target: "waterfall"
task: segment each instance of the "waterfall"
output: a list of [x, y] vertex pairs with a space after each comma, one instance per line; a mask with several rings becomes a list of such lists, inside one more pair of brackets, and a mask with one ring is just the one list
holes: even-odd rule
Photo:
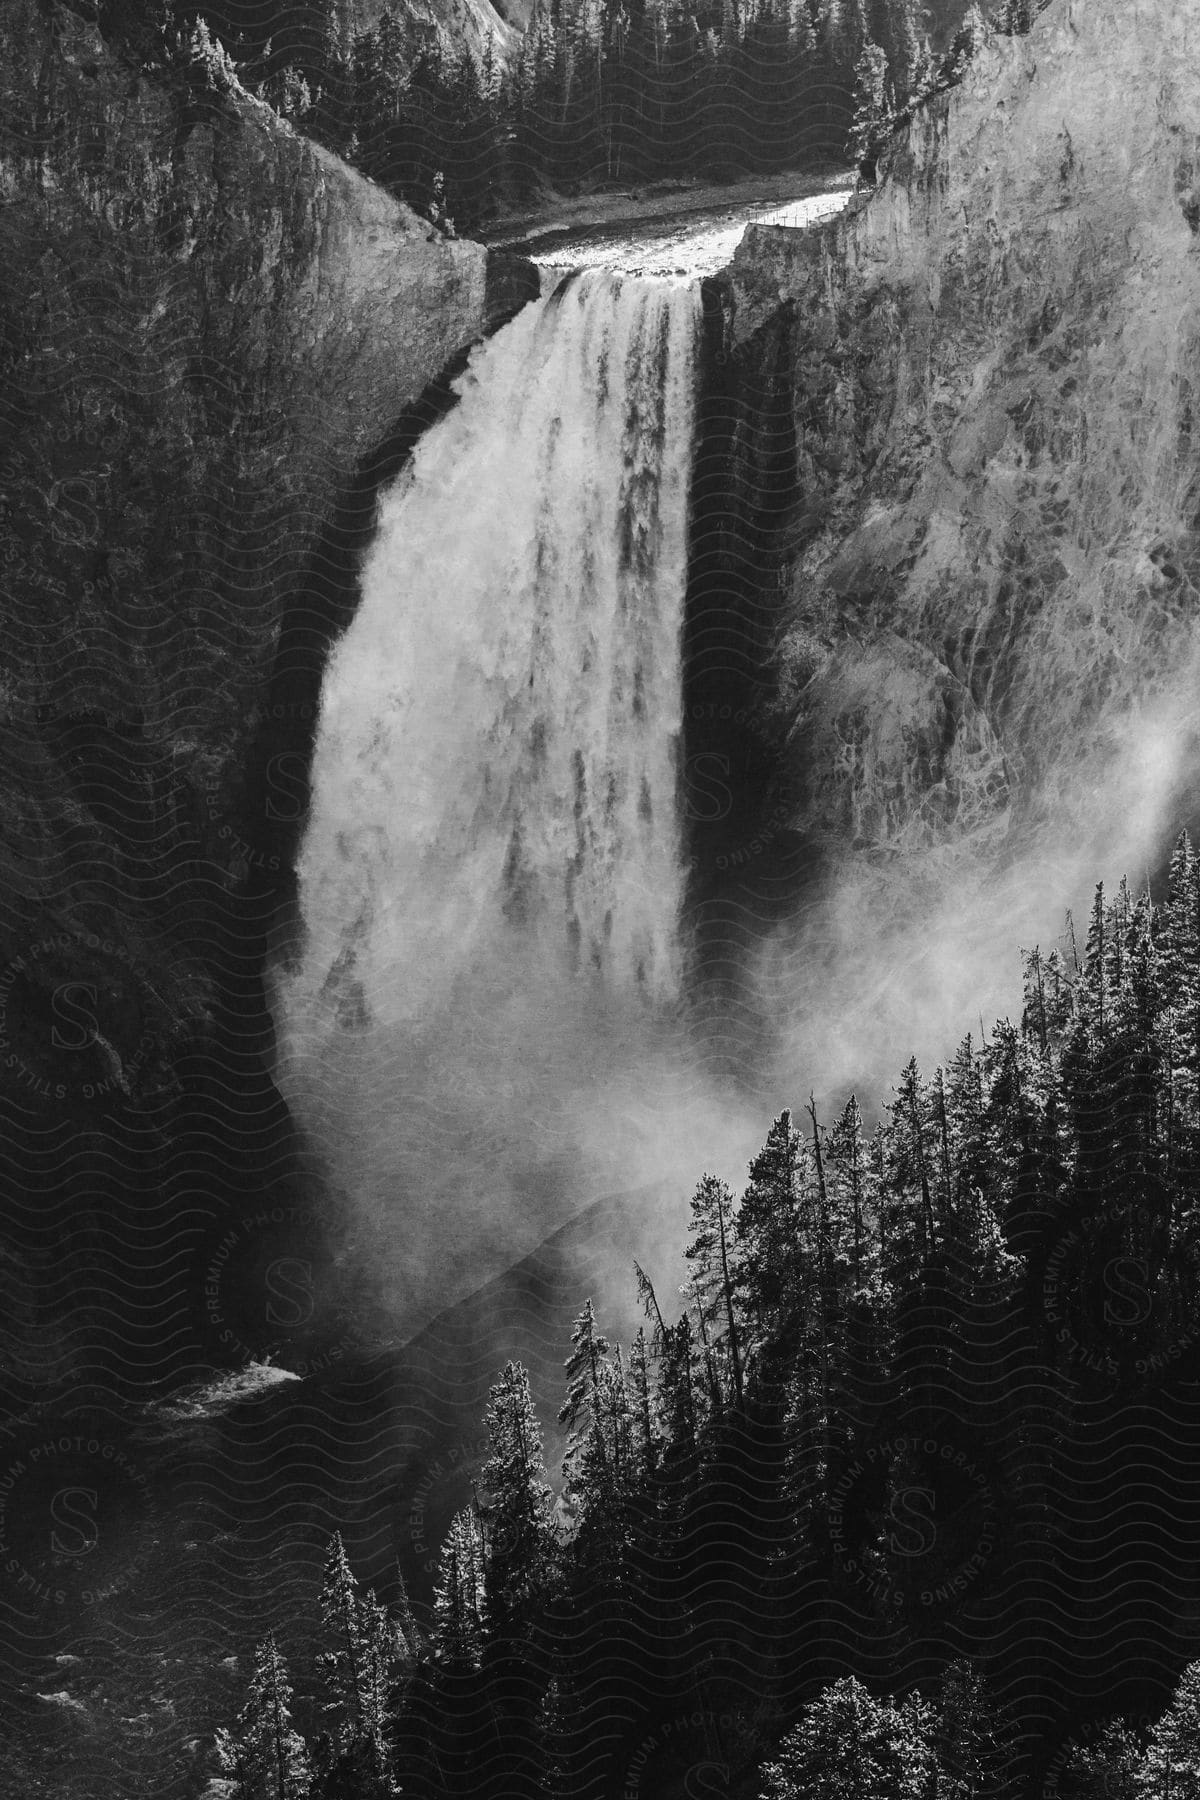
[[424, 436], [404, 473], [380, 500], [377, 534], [362, 571], [360, 605], [326, 670], [314, 758], [311, 809], [298, 872], [304, 939], [294, 966], [277, 976], [281, 1081], [353, 1201], [411, 1220], [438, 1196], [440, 1222], [467, 1255], [478, 1235], [481, 1178], [494, 1198], [495, 1236], [521, 1214], [534, 1234], [548, 1226], [545, 1167], [577, 1148], [571, 1123], [606, 1074], [637, 1061], [639, 1034], [651, 1034], [680, 991], [684, 864], [678, 806], [682, 627], [699, 306], [698, 288], [591, 271], [563, 281], [472, 354], [453, 410]]

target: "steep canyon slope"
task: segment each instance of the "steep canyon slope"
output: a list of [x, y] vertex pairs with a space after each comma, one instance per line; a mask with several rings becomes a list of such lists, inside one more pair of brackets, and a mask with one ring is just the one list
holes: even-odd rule
[[[211, 1352], [164, 1246], [186, 1215], [201, 1233], [254, 1200], [295, 1193], [291, 1128], [264, 1072], [270, 1032], [259, 983], [263, 941], [284, 865], [270, 834], [297, 817], [303, 743], [315, 710], [314, 666], [343, 617], [336, 571], [313, 562], [331, 515], [358, 496], [341, 536], [369, 529], [374, 499], [355, 474], [448, 361], [483, 332], [500, 301], [482, 247], [446, 238], [234, 87], [155, 83], [110, 50], [96, 28], [66, 9], [14, 3], [0, 26], [4, 443], [3, 760], [0, 780], [1, 1100], [5, 1117], [3, 1265], [15, 1324], [13, 1404], [87, 1364], [141, 1383]], [[280, 689], [280, 642], [298, 649], [297, 679]]]
[[[43, 1431], [35, 1400], [111, 1447], [129, 1439], [124, 1406], [209, 1363], [262, 1353], [264, 1283], [285, 1264], [324, 1271], [319, 1198], [268, 1072], [272, 1036], [259, 981], [268, 927], [285, 899], [320, 657], [356, 597], [320, 549], [366, 535], [371, 505], [352, 475], [363, 457], [419, 428], [418, 395], [503, 308], [481, 248], [446, 240], [241, 94], [153, 87], [72, 13], [14, 0], [0, 26], [7, 437], [0, 906], [0, 1075], [5, 1402], [25, 1433]], [[874, 1074], [969, 1023], [967, 1000], [1011, 1002], [1014, 938], [1047, 929], [1075, 880], [1156, 859], [1189, 801], [1200, 522], [1193, 415], [1200, 318], [1200, 4], [1195, 0], [1054, 0], [1031, 36], [986, 48], [964, 87], [920, 115], [894, 149], [879, 193], [820, 233], [753, 228], [709, 303], [721, 355], [705, 405], [688, 658], [690, 819], [700, 872], [694, 923], [708, 944], [745, 941], [750, 1006], [713, 1009], [723, 1050], [778, 1027], [781, 1099]], [[107, 1739], [72, 1748], [104, 1710], [53, 1704], [49, 1657], [76, 1658], [92, 1626], [26, 1593], [0, 1657], [6, 1685], [78, 1755], [133, 1792], [170, 1792], [157, 1773], [129, 1775], [134, 1737], [167, 1760], [194, 1728], [188, 1780], [214, 1718], [200, 1678], [260, 1626], [265, 1595], [285, 1610], [278, 1494], [293, 1477], [271, 1465], [249, 1558], [231, 1533], [243, 1460], [222, 1492], [189, 1441], [195, 1510], [144, 1523], [149, 1549], [114, 1528], [108, 1660], [129, 1683]], [[217, 1542], [260, 1573], [233, 1625], [211, 1605]], [[279, 1390], [299, 1416], [346, 1398], [315, 1354], [304, 1379]], [[287, 1492], [314, 1557], [318, 1533], [303, 1469]], [[350, 1446], [343, 1459], [369, 1524], [379, 1495]], [[318, 1320], [327, 1359], [354, 1340]], [[231, 1432], [261, 1433], [262, 1411], [242, 1408]], [[393, 1457], [397, 1508], [417, 1483]], [[141, 1499], [116, 1487], [106, 1519]]]
[[[758, 971], [758, 1020], [786, 982], [815, 1023], [793, 1034], [790, 1067], [824, 1030], [833, 1081], [863, 1074], [863, 1042], [881, 1045], [885, 1067], [914, 1047], [937, 1049], [982, 1005], [1011, 1000], [1011, 945], [1046, 935], [1061, 904], [1087, 898], [1087, 879], [1158, 867], [1166, 836], [1193, 819], [1200, 747], [1195, 728], [1200, 481], [1194, 421], [1200, 345], [1200, 8], [1194, 1], [1054, 0], [1028, 37], [991, 39], [959, 87], [921, 111], [892, 146], [878, 190], [814, 233], [751, 225], [718, 292], [725, 319], [718, 447], [729, 496], [700, 546], [740, 589], [740, 635], [695, 625], [692, 666], [702, 695], [723, 679], [744, 691], [754, 738], [775, 770], [761, 810], [716, 844], [728, 869], [742, 839], [740, 874], [701, 903], [701, 932], [711, 945], [756, 933], [784, 891], [804, 894], [803, 927], [777, 931]], [[944, 973], [933, 982], [924, 952], [936, 942]], [[735, 768], [746, 747], [720, 744]]]
[[[232, 86], [151, 80], [73, 11], [16, 0], [0, 21], [0, 255], [4, 272], [0, 366], [0, 529], [3, 545], [0, 704], [0, 1395], [6, 1427], [0, 1482], [22, 1492], [4, 1512], [1, 1762], [22, 1793], [168, 1792], [182, 1728], [167, 1700], [147, 1730], [130, 1722], [186, 1637], [170, 1607], [196, 1605], [174, 1536], [162, 1547], [130, 1434], [141, 1406], [167, 1388], [261, 1352], [275, 1327], [264, 1287], [284, 1252], [318, 1281], [331, 1262], [318, 1179], [269, 1075], [273, 1032], [260, 981], [268, 932], [285, 896], [322, 664], [353, 600], [353, 552], [372, 530], [375, 487], [445, 396], [440, 372], [521, 299], [520, 284], [479, 246], [450, 240]], [[47, 1505], [76, 1475], [97, 1506], [96, 1593], [56, 1587]], [[136, 1591], [143, 1661], [114, 1650], [103, 1704], [96, 1664], [75, 1653], [104, 1635], [91, 1601]], [[40, 1480], [25, 1451], [45, 1443], [50, 1420], [76, 1459]], [[87, 1701], [60, 1692], [64, 1670], [82, 1674]], [[128, 1674], [130, 1705], [103, 1710]], [[166, 1682], [198, 1693], [196, 1666]], [[327, 1331], [327, 1313], [314, 1301], [313, 1332]]]

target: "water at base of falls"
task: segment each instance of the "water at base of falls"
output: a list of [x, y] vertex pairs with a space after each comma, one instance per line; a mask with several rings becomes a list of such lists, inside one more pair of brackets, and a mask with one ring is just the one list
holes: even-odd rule
[[593, 1115], [600, 1089], [644, 1088], [658, 1020], [670, 1013], [681, 984], [679, 919], [685, 881], [678, 807], [682, 624], [700, 303], [698, 288], [587, 271], [531, 305], [471, 358], [455, 409], [423, 438], [402, 478], [381, 499], [377, 534], [363, 570], [360, 608], [327, 668], [313, 768], [312, 807], [298, 871], [304, 939], [296, 964], [277, 976], [281, 1084], [361, 1217], [408, 1227], [404, 1288], [428, 1278], [424, 1245], [433, 1217], [444, 1256], [485, 1272], [490, 1241], [500, 1261], [566, 1216], [558, 1191], [592, 1139], [614, 1131]]

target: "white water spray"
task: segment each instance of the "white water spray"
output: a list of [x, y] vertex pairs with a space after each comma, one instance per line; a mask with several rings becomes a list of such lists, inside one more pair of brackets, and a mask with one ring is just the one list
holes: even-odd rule
[[326, 673], [313, 770], [312, 808], [298, 873], [305, 939], [298, 965], [278, 978], [282, 1084], [360, 1215], [403, 1227], [410, 1254], [432, 1209], [446, 1244], [479, 1275], [553, 1226], [586, 1195], [550, 1193], [595, 1130], [596, 1087], [634, 1074], [681, 988], [679, 921], [684, 879], [677, 787], [682, 708], [681, 644], [699, 313], [699, 289], [592, 271], [533, 304], [471, 358], [455, 409], [423, 438], [403, 476], [381, 499], [378, 533], [363, 570], [361, 604]]

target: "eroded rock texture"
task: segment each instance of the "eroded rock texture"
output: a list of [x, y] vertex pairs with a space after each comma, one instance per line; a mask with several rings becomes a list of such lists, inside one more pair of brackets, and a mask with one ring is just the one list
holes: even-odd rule
[[[720, 292], [726, 320], [730, 487], [729, 547], [767, 541], [769, 567], [739, 604], [757, 651], [756, 720], [780, 751], [774, 790], [785, 795], [798, 864], [840, 867], [834, 943], [844, 951], [875, 917], [885, 929], [945, 903], [949, 868], [1037, 854], [1068, 901], [1075, 873], [1140, 876], [1194, 810], [1188, 794], [1200, 764], [1191, 711], [1200, 548], [1194, 414], [1200, 332], [1200, 8], [1123, 5], [1111, 0], [1055, 0], [1028, 37], [993, 41], [957, 89], [920, 114], [893, 148], [879, 191], [813, 234], [750, 226]], [[762, 462], [772, 448], [788, 464], [764, 524]], [[1003, 928], [1006, 942], [1036, 928], [1046, 909], [1017, 907]]]
[[[348, 491], [360, 500], [359, 534], [369, 528], [373, 498], [353, 473], [441, 368], [519, 295], [515, 272], [489, 285], [485, 250], [444, 236], [235, 88], [151, 82], [72, 12], [17, 1], [0, 29], [4, 446], [3, 753], [0, 764], [0, 1095], [4, 1106], [15, 1316], [25, 1320], [14, 1352], [19, 1394], [68, 1377], [84, 1340], [112, 1373], [161, 1378], [139, 1360], [138, 1331], [161, 1347], [162, 1334], [131, 1289], [129, 1318], [102, 1275], [109, 1263], [166, 1281], [161, 1303], [174, 1308], [163, 1245], [191, 1203], [197, 1222], [291, 1188], [295, 1175], [291, 1130], [263, 1069], [270, 1034], [259, 983], [263, 935], [277, 903], [274, 825], [298, 817], [314, 693], [305, 688], [285, 753], [265, 760], [283, 631], [320, 648], [344, 620], [324, 596], [318, 549]], [[185, 1309], [175, 1344], [183, 1365], [210, 1350]], [[49, 1325], [78, 1273], [68, 1334]]]
[[[530, 271], [441, 234], [236, 89], [149, 80], [73, 12], [14, 0], [0, 22], [0, 220], [3, 599], [0, 603], [0, 1390], [4, 1508], [3, 1762], [22, 1791], [167, 1793], [203, 1754], [210, 1722], [204, 1688], [221, 1585], [200, 1550], [218, 1530], [200, 1503], [163, 1545], [162, 1454], [135, 1439], [148, 1397], [268, 1352], [284, 1317], [324, 1342], [338, 1304], [319, 1182], [270, 1078], [271, 1030], [260, 975], [300, 815], [321, 662], [353, 599], [353, 557], [372, 526], [376, 477], [393, 472], [424, 417], [440, 370], [527, 293]], [[93, 1496], [97, 1537], [85, 1580], [44, 1528], [55, 1493], [75, 1486]], [[175, 1705], [199, 1706], [192, 1745]], [[112, 1623], [127, 1604], [139, 1607], [139, 1625]]]

